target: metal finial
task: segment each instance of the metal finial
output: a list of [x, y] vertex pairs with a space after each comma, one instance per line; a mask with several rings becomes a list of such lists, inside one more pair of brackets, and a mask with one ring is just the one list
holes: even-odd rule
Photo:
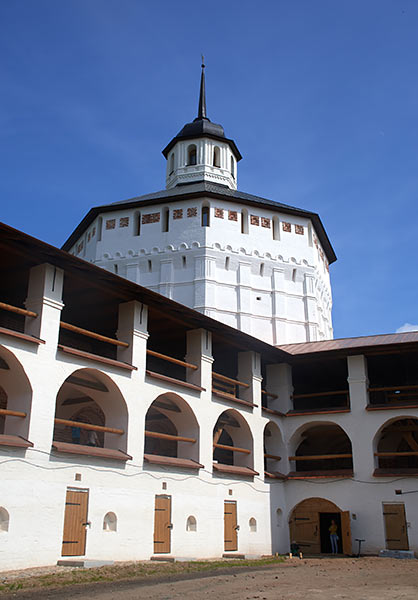
[[205, 67], [204, 60], [204, 56], [205, 55], [201, 54], [201, 64], [202, 62], [201, 66], [203, 70]]
[[202, 60], [202, 65], [201, 63], [202, 70], [201, 75], [200, 90], [198, 110], [198, 119], [203, 120], [201, 119], [208, 120], [206, 114], [206, 106], [205, 83], [205, 75], [204, 70], [205, 66], [203, 53], [201, 56]]

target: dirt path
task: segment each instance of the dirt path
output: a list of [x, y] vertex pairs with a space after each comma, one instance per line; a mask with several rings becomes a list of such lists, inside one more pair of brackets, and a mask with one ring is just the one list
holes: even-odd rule
[[[24, 599], [40, 599], [44, 600], [60, 598], [64, 600], [72, 598], [79, 600], [173, 600], [183, 598], [190, 600], [201, 600], [207, 598], [237, 600], [416, 600], [418, 596], [418, 560], [396, 560], [380, 558], [346, 559], [327, 559], [287, 560], [285, 563], [268, 567], [260, 571], [220, 574], [207, 577], [197, 576], [187, 580], [147, 584], [131, 582], [116, 583], [84, 588], [61, 589], [59, 593], [45, 590], [30, 594], [24, 593]], [[16, 598], [22, 596], [17, 592]]]

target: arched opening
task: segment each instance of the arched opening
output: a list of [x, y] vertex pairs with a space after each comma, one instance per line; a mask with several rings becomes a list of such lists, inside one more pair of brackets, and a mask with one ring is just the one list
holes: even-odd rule
[[216, 167], [220, 168], [220, 151], [219, 147], [215, 146], [213, 152], [213, 166]]
[[234, 410], [230, 409], [222, 413], [219, 417], [215, 425], [213, 432], [213, 452], [214, 470], [216, 471], [246, 475], [252, 475], [259, 474], [252, 470], [253, 464], [253, 438], [249, 427], [244, 417]]
[[103, 530], [107, 532], [116, 532], [117, 530], [117, 517], [115, 513], [113, 512], [109, 512], [104, 516], [103, 523]]
[[[337, 545], [337, 553], [352, 554], [351, 544], [350, 517], [348, 511], [342, 511], [335, 503], [323, 498], [309, 498], [304, 500], [295, 506], [290, 515], [289, 521], [290, 543], [295, 542], [299, 546], [302, 553], [315, 554], [325, 553], [328, 554], [332, 553], [331, 531], [335, 530], [337, 538], [335, 541]], [[331, 529], [333, 527], [337, 529]]]
[[165, 208], [163, 209], [162, 220], [162, 232], [168, 232], [169, 230], [169, 208]]
[[123, 460], [130, 458], [126, 453], [128, 419], [127, 408], [123, 397], [119, 389], [110, 377], [95, 369], [80, 369], [71, 374], [62, 385], [57, 395], [53, 440], [53, 446], [56, 451], [99, 456]]
[[272, 220], [272, 228], [273, 240], [280, 240], [280, 221], [278, 217], [276, 216], [274, 216]]
[[296, 451], [294, 456], [289, 457], [289, 461], [294, 461], [295, 467], [295, 472], [289, 473], [289, 477], [293, 475], [299, 478], [301, 475], [311, 476], [315, 473], [318, 476], [327, 474], [333, 472], [340, 477], [345, 476], [353, 476], [352, 445], [348, 436], [341, 427], [333, 423], [315, 423], [303, 427], [295, 437], [299, 440], [296, 446]]
[[[147, 462], [182, 466], [192, 468], [201, 468], [198, 462], [199, 456], [199, 426], [192, 410], [186, 401], [177, 394], [169, 392], [158, 396], [150, 406], [146, 414], [145, 423], [145, 442], [144, 457]], [[162, 460], [163, 458], [178, 459], [174, 460]]]
[[98, 242], [102, 240], [102, 233], [103, 225], [103, 221], [102, 217], [100, 217], [98, 218], [97, 227], [97, 240]]
[[201, 223], [203, 227], [209, 227], [210, 225], [210, 208], [208, 204], [204, 204], [202, 205], [201, 214]]
[[0, 507], [0, 533], [3, 532], [8, 532], [9, 528], [9, 514], [7, 510], [3, 507]]
[[11, 446], [30, 447], [31, 443], [27, 441], [29, 429], [29, 424], [31, 411], [32, 391], [28, 378], [21, 364], [12, 352], [3, 347], [0, 347], [0, 436], [8, 436], [3, 438], [3, 442]]
[[197, 522], [195, 517], [191, 515], [187, 518], [186, 527], [186, 531], [191, 532], [196, 532], [197, 530]]
[[249, 520], [249, 529], [251, 533], [253, 533], [257, 532], [257, 522], [255, 518], [253, 517], [252, 516]]
[[375, 455], [377, 459], [378, 471], [382, 474], [418, 473], [418, 419], [413, 417], [404, 417], [404, 418], [393, 420], [386, 424], [379, 433]]
[[169, 165], [169, 175], [173, 174], [174, 170], [174, 153], [172, 153], [169, 160], [170, 160]]
[[193, 144], [188, 146], [187, 153], [187, 164], [188, 166], [192, 166], [197, 164], [197, 150], [196, 145]]
[[249, 232], [249, 227], [248, 210], [246, 209], [242, 209], [241, 212], [241, 233], [244, 234], [248, 234]]
[[264, 433], [264, 465], [265, 475], [267, 479], [284, 479], [285, 475], [281, 474], [281, 469], [284, 453], [284, 446], [282, 436], [279, 427], [271, 421], [265, 426]]
[[141, 212], [137, 210], [134, 214], [133, 225], [133, 235], [138, 237], [141, 233]]
[[232, 177], [235, 179], [235, 162], [233, 157], [231, 154], [230, 161], [230, 168]]

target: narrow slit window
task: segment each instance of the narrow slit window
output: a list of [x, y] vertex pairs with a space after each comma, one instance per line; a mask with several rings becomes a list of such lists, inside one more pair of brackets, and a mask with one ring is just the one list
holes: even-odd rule
[[249, 229], [248, 226], [248, 211], [245, 209], [244, 208], [241, 212], [241, 233], [246, 234], [248, 234]]
[[220, 166], [220, 151], [219, 147], [215, 146], [213, 154], [213, 166], [219, 168]]
[[182, 256], [182, 267], [185, 268], [186, 268], [187, 264], [186, 256]]
[[273, 239], [276, 240], [280, 240], [280, 222], [278, 217], [276, 215], [274, 218], [273, 216], [272, 227]]
[[209, 206], [202, 206], [202, 214], [201, 212], [202, 220], [202, 226], [205, 227], [209, 227], [210, 225], [210, 210]]
[[174, 171], [174, 154], [175, 153], [171, 154], [170, 158], [169, 175], [171, 175]]
[[97, 240], [100, 241], [102, 240], [102, 227], [103, 221], [102, 217], [99, 217], [97, 227], [98, 234], [97, 232]]
[[292, 281], [295, 282], [296, 282], [296, 269], [293, 269], [292, 274]]
[[152, 272], [152, 261], [150, 260], [148, 260], [148, 272]]
[[260, 276], [264, 276], [264, 263], [261, 263], [260, 266], [259, 272]]
[[168, 232], [169, 230], [169, 209], [167, 208], [165, 208], [163, 212], [162, 227], [162, 231], [164, 232]]
[[140, 212], [136, 212], [135, 215], [133, 222], [134, 222], [134, 236], [139, 236], [141, 232], [141, 214]]
[[118, 265], [116, 264], [114, 264], [114, 273], [117, 274], [118, 274]]
[[233, 156], [231, 155], [230, 161], [231, 165], [231, 173], [233, 178], [235, 178], [235, 164]]
[[196, 165], [197, 163], [197, 150], [196, 145], [193, 144], [188, 147], [187, 157], [188, 157], [187, 161], [187, 165], [189, 166]]
[[230, 267], [230, 257], [226, 257], [225, 262], [225, 269], [228, 271]]

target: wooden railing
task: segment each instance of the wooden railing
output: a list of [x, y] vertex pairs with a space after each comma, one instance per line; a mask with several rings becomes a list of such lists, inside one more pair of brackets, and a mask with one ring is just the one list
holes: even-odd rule
[[344, 453], [342, 454], [326, 454], [320, 455], [298, 456], [290, 456], [288, 460], [299, 461], [305, 461], [326, 460], [352, 458], [352, 453]]
[[401, 402], [418, 402], [418, 385], [403, 385], [399, 386], [373, 386], [368, 388], [370, 404], [395, 404]]
[[13, 416], [17, 417], [24, 418], [28, 415], [27, 414], [26, 412], [15, 411], [6, 409], [0, 409], [0, 415], [9, 416]]
[[160, 433], [161, 432], [154, 432], [147, 430], [145, 430], [145, 436], [148, 437], [167, 440], [168, 440], [191, 443], [196, 443], [197, 440], [193, 438], [190, 438], [176, 435]]
[[279, 456], [268, 453], [264, 453], [264, 457], [269, 459], [273, 459], [279, 461], [281, 460], [281, 457]]
[[194, 370], [199, 369], [196, 365], [180, 360], [149, 349], [147, 349], [146, 352], [149, 355], [171, 363], [185, 367]]
[[217, 443], [213, 443], [213, 447], [216, 448], [230, 451], [234, 452], [238, 452], [247, 454], [251, 454], [251, 450], [246, 449], [238, 447], [221, 444]]
[[125, 342], [99, 334], [95, 332], [81, 328], [77, 326], [61, 321], [59, 326], [63, 329], [98, 340], [99, 341], [111, 344], [116, 346], [123, 347], [129, 347], [129, 344]]
[[101, 432], [105, 432], [119, 435], [123, 435], [125, 432], [121, 429], [113, 428], [102, 426], [81, 422], [58, 418], [54, 419], [55, 424], [59, 424], [71, 427], [77, 427], [81, 429], [97, 431]]
[[407, 451], [403, 452], [375, 452], [374, 455], [376, 457], [393, 457], [414, 456], [418, 456], [418, 451]]
[[[335, 408], [344, 408], [349, 407], [349, 390], [336, 390], [334, 391], [314, 392], [310, 393], [294, 394], [292, 396], [294, 410], [319, 410]], [[315, 399], [324, 399], [324, 402], [320, 402], [316, 407], [315, 403]], [[304, 400], [310, 401], [308, 400], [312, 399], [313, 403], [306, 402], [305, 404]]]
[[238, 398], [239, 396], [239, 387], [249, 388], [251, 386], [249, 384], [226, 376], [212, 371], [212, 385], [213, 391], [225, 397]]
[[11, 305], [1, 302], [0, 303], [0, 309], [1, 309], [18, 314], [29, 317], [35, 318], [39, 315], [35, 312], [24, 309]]

